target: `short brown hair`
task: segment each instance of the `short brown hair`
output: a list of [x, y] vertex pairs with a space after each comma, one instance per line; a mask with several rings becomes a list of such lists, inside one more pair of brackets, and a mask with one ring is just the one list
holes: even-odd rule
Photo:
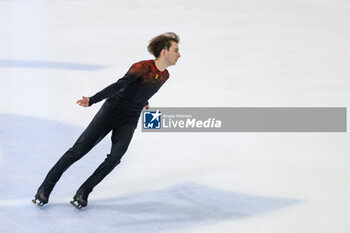
[[177, 35], [173, 32], [166, 32], [168, 33], [164, 33], [153, 38], [150, 42], [147, 48], [149, 52], [155, 56], [157, 58], [159, 57], [162, 50], [163, 49], [169, 50], [167, 49], [169, 49], [171, 45], [171, 41], [178, 43], [179, 43], [179, 36]]

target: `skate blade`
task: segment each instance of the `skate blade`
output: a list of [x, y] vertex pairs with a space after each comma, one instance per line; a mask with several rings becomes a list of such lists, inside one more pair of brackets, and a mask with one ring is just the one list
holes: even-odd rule
[[78, 203], [77, 201], [70, 201], [71, 204], [76, 208], [80, 210], [83, 206]]
[[37, 199], [33, 199], [32, 201], [36, 206], [41, 207], [45, 204]]

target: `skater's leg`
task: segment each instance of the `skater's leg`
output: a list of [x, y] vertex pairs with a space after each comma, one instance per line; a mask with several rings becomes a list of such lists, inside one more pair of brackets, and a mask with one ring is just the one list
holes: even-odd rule
[[62, 175], [73, 163], [77, 161], [81, 158], [87, 153], [101, 140], [109, 133], [112, 129], [111, 123], [113, 118], [113, 114], [103, 108], [101, 108], [89, 125], [86, 129], [71, 148], [62, 156], [52, 168], [47, 175], [41, 186], [40, 185], [39, 190], [43, 190], [46, 192], [50, 193], [55, 185]]
[[127, 123], [129, 124], [124, 124], [113, 130], [112, 137], [112, 146], [110, 154], [109, 153], [104, 161], [94, 172], [84, 183], [77, 192], [78, 194], [81, 190], [87, 196], [99, 182], [101, 182], [106, 175], [107, 175], [119, 164], [122, 157], [126, 151], [132, 138], [135, 129], [138, 123]]

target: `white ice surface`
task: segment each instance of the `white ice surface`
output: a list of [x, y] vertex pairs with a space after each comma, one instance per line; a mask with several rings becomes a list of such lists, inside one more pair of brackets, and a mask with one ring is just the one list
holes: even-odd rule
[[169, 67], [170, 79], [150, 101], [151, 106], [176, 107], [349, 107], [350, 91], [350, 15], [350, 2], [343, 0], [283, 0], [251, 0], [151, 1], [75, 0], [68, 1], [20, 0], [1, 0], [0, 5], [0, 172], [0, 233], [33, 232], [37, 233], [58, 232], [114, 232], [243, 233], [247, 232], [290, 233], [302, 232], [326, 233], [330, 232], [345, 233], [350, 232], [349, 133], [141, 133], [139, 126], [122, 162], [94, 191], [90, 198], [89, 208], [78, 212], [68, 204], [79, 186], [103, 160], [110, 146], [108, 137], [85, 157], [68, 170], [57, 185], [47, 206], [41, 210], [32, 205], [31, 199], [48, 170], [71, 145], [87, 125], [101, 104], [88, 108], [78, 107], [74, 102], [83, 95], [90, 96], [121, 77], [133, 62], [152, 58], [146, 51], [147, 42], [155, 35], [172, 30], [181, 36], [180, 49], [182, 56], [176, 66]]

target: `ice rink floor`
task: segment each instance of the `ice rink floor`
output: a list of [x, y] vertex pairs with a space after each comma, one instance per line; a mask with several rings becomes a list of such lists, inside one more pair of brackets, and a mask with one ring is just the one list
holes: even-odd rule
[[34, 194], [50, 168], [75, 141], [98, 110], [101, 103], [86, 109], [74, 104], [82, 95], [90, 96], [122, 77], [131, 65], [139, 60], [152, 59], [145, 48], [151, 38], [164, 32], [175, 31], [180, 37], [180, 52], [182, 56], [176, 66], [169, 67], [170, 79], [150, 101], [151, 107], [349, 107], [350, 93], [350, 15], [350, 2], [343, 0], [283, 0], [251, 0], [151, 1], [77, 0], [66, 1], [24, 0], [0, 0], [0, 233], [95, 233], [149, 233], [153, 232], [194, 233], [260, 233], [350, 233], [350, 180], [349, 133], [141, 133], [140, 124], [121, 163], [90, 195], [88, 208], [79, 211], [69, 204], [76, 190], [104, 159], [110, 148], [109, 136], [66, 172], [52, 193], [49, 204], [40, 209], [31, 203]]

